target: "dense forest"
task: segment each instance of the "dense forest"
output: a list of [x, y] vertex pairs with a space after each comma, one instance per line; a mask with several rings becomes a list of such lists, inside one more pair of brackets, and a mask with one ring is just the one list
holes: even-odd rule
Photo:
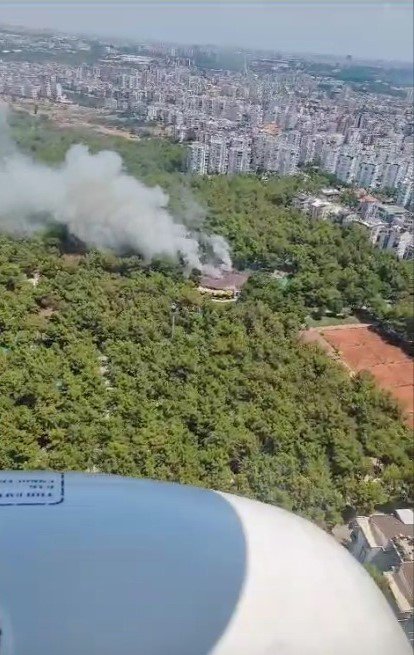
[[73, 143], [86, 142], [93, 152], [104, 148], [116, 150], [122, 156], [127, 171], [151, 185], [158, 184], [170, 194], [172, 212], [182, 218], [183, 203], [195, 197], [206, 212], [206, 220], [211, 230], [223, 234], [230, 241], [236, 267], [270, 271], [280, 267], [293, 275], [285, 297], [303, 305], [316, 314], [351, 312], [365, 306], [376, 316], [409, 340], [414, 340], [414, 279], [411, 262], [398, 262], [393, 255], [372, 247], [363, 229], [356, 226], [345, 228], [326, 222], [313, 222], [290, 206], [295, 193], [300, 190], [315, 191], [327, 182], [326, 178], [316, 174], [296, 177], [261, 179], [255, 176], [222, 176], [190, 178], [183, 173], [185, 162], [185, 151], [183, 146], [159, 139], [143, 139], [137, 143], [117, 137], [102, 136], [86, 130], [57, 130], [43, 117], [30, 117], [25, 114], [15, 114], [13, 123], [15, 139], [20, 148], [46, 163], [58, 164]]
[[[146, 139], [138, 143], [54, 130], [44, 122], [16, 118], [14, 131], [22, 147], [41, 159], [58, 163], [71, 142], [86, 139], [95, 150], [104, 146], [119, 149], [129, 170], [149, 183], [159, 183], [171, 193], [172, 211], [180, 212], [180, 199], [190, 193], [205, 207], [207, 225], [230, 239], [236, 266], [254, 271], [238, 303], [220, 304], [203, 298], [197, 291], [196, 274], [186, 280], [178, 266], [160, 261], [147, 265], [138, 256], [122, 257], [93, 250], [82, 254], [69, 252], [61, 235], [50, 232], [22, 240], [0, 234], [0, 468], [78, 469], [174, 480], [239, 493], [293, 509], [326, 526], [337, 522], [347, 505], [363, 513], [384, 502], [406, 502], [413, 498], [412, 459], [414, 451], [411, 432], [404, 426], [397, 403], [377, 389], [368, 373], [353, 378], [316, 348], [301, 343], [297, 335], [310, 313], [350, 312], [364, 304], [389, 313], [408, 301], [411, 281], [409, 267], [373, 249], [361, 230], [310, 222], [289, 206], [296, 189], [317, 187], [323, 181], [317, 178], [261, 179], [254, 177], [189, 179], [181, 173], [183, 154], [180, 146]], [[286, 286], [269, 274], [275, 267], [288, 273]]]
[[366, 232], [358, 226], [342, 227], [330, 222], [312, 221], [289, 205], [298, 188], [321, 186], [321, 180], [317, 177], [307, 180], [296, 177], [263, 181], [253, 177], [221, 177], [193, 180], [193, 187], [209, 207], [208, 218], [211, 228], [227, 237], [232, 245], [234, 259], [237, 266], [263, 270], [281, 269], [290, 273], [290, 283], [283, 296], [290, 303], [295, 301], [319, 316], [328, 311], [333, 314], [350, 313], [364, 307], [407, 339], [414, 340], [414, 281], [412, 261], [397, 261], [394, 255], [377, 249], [370, 244]]

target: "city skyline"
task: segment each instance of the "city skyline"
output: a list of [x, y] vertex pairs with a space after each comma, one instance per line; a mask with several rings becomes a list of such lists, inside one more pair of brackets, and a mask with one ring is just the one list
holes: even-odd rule
[[[398, 257], [411, 256], [412, 235], [407, 235], [406, 220], [413, 208], [413, 169], [414, 125], [410, 108], [413, 99], [408, 70], [403, 67], [382, 67], [350, 66], [350, 61], [322, 63], [275, 55], [271, 57], [258, 52], [243, 59], [205, 48], [167, 43], [128, 44], [105, 40], [98, 43], [88, 37], [40, 32], [0, 32], [0, 51], [5, 57], [0, 63], [0, 94], [9, 99], [21, 98], [23, 103], [36, 101], [61, 107], [68, 118], [72, 108], [83, 106], [103, 112], [109, 120], [139, 133], [140, 128], [186, 146], [187, 167], [191, 174], [264, 174], [295, 175], [308, 166], [316, 166], [342, 184], [351, 184], [379, 194], [379, 199], [371, 198], [364, 210], [364, 227], [372, 232], [373, 243], [390, 235], [387, 225], [396, 218], [397, 224], [390, 241], [380, 241], [398, 249]], [[380, 205], [383, 197], [397, 201], [391, 217]], [[315, 213], [331, 211], [332, 207], [324, 201], [313, 208]]]
[[151, 6], [146, 4], [138, 5], [76, 2], [58, 6], [47, 4], [5, 4], [0, 9], [0, 23], [36, 29], [41, 28], [91, 34], [105, 37], [167, 41], [181, 43], [213, 44], [219, 46], [272, 49], [287, 52], [341, 56], [351, 55], [355, 58], [412, 62], [413, 36], [412, 31], [413, 7], [405, 2], [391, 5], [390, 3], [330, 4], [296, 3], [288, 6], [282, 2], [273, 5], [224, 3], [220, 4], [201, 3], [197, 5], [186, 3], [167, 4], [158, 2]]

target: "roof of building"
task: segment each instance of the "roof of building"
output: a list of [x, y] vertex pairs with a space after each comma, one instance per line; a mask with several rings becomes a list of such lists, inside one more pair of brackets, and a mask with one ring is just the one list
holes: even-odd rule
[[359, 526], [363, 531], [368, 543], [371, 548], [385, 547], [393, 540], [399, 537], [408, 537], [414, 540], [414, 526], [402, 522], [398, 517], [391, 515], [390, 514], [374, 514], [369, 517], [358, 517], [357, 522]]
[[400, 589], [410, 603], [412, 608], [414, 604], [414, 562], [403, 562], [394, 576], [397, 584]]
[[404, 613], [413, 612], [414, 604], [414, 562], [403, 562], [398, 569], [385, 574], [389, 586], [399, 610]]
[[334, 188], [322, 188], [321, 191], [321, 193], [327, 196], [338, 195], [340, 194], [340, 191], [338, 189]]
[[[372, 217], [373, 216], [368, 216], [364, 218], [361, 217], [357, 214], [352, 214], [352, 216], [355, 216], [354, 221], [368, 228], [371, 228], [383, 225], [385, 228], [386, 224], [386, 223], [380, 219]], [[350, 216], [348, 216], [349, 220]]]
[[393, 204], [381, 203], [377, 203], [378, 208], [388, 213], [393, 213], [408, 214], [407, 209], [399, 205]]
[[250, 273], [246, 272], [231, 271], [229, 272], [225, 272], [220, 276], [202, 276], [200, 282], [201, 287], [219, 290], [234, 289], [239, 290], [243, 287], [250, 275]]
[[374, 514], [370, 519], [371, 524], [375, 533], [379, 534], [379, 538], [384, 537], [388, 540], [393, 539], [401, 535], [414, 538], [414, 526], [405, 524], [395, 516], [383, 514]]
[[406, 525], [414, 525], [414, 510], [410, 508], [408, 509], [396, 509], [395, 513], [399, 519], [401, 521]]

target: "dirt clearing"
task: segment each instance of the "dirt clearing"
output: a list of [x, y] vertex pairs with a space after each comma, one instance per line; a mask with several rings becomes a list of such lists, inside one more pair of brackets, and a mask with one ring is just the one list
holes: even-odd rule
[[407, 421], [412, 428], [414, 424], [414, 360], [400, 348], [387, 342], [368, 325], [359, 324], [351, 326], [347, 325], [308, 330], [302, 333], [302, 338], [306, 343], [315, 342], [322, 346], [327, 353], [342, 362], [351, 372], [369, 371], [374, 377], [381, 388], [390, 392], [399, 402], [407, 417]]

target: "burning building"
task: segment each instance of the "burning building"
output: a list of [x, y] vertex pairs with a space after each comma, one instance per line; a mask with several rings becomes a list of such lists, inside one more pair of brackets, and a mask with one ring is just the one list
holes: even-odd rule
[[208, 276], [201, 276], [200, 283], [198, 288], [201, 294], [209, 295], [213, 298], [235, 300], [239, 296], [242, 289], [250, 276], [249, 272], [230, 271], [228, 272], [224, 272], [220, 277]]

